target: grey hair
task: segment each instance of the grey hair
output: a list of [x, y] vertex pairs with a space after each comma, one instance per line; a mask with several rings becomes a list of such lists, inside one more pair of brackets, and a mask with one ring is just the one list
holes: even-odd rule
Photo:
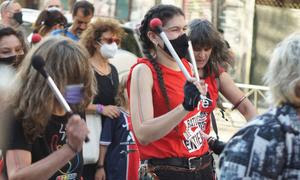
[[285, 103], [289, 103], [295, 105], [296, 107], [300, 106], [300, 45], [300, 32], [292, 34], [286, 38], [281, 42], [277, 45], [272, 54], [270, 62], [268, 67], [267, 72], [264, 77], [264, 81], [270, 88], [270, 98], [271, 102], [275, 105], [279, 105]]
[[5, 0], [7, 1], [2, 2], [0, 6], [0, 12], [2, 16], [2, 13], [14, 3], [14, 0]]
[[[46, 7], [50, 4], [51, 0], [45, 0], [44, 3], [44, 4], [43, 8], [46, 9], [48, 8]], [[58, 1], [60, 1], [61, 9], [63, 5], [61, 1], [61, 0]]]

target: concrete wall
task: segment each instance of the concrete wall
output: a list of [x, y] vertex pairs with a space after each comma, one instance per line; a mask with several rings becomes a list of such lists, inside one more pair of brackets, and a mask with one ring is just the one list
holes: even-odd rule
[[270, 55], [276, 44], [290, 34], [296, 31], [300, 31], [300, 9], [292, 9], [273, 7], [270, 6], [256, 5], [255, 14], [253, 38], [252, 65], [251, 63], [251, 84], [263, 84], [262, 78], [266, 70], [269, 60]]
[[236, 82], [245, 83], [249, 83], [250, 77], [251, 52], [252, 44], [252, 36], [253, 24], [255, 0], [225, 0], [217, 6], [219, 6], [218, 28], [224, 29], [224, 37], [230, 44], [231, 48], [235, 55], [234, 68], [230, 69], [230, 73], [232, 77]]

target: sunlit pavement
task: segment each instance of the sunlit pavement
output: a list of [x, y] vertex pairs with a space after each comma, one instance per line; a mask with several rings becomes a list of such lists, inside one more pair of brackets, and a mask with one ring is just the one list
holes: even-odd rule
[[[247, 122], [245, 118], [236, 110], [232, 111], [228, 110], [225, 111], [225, 116], [222, 115], [222, 114], [219, 108], [217, 108], [214, 112], [217, 121], [218, 131], [218, 132], [220, 140], [227, 142], [238, 130], [245, 126]], [[216, 165], [216, 170], [218, 176], [218, 156], [214, 154], [214, 158]], [[258, 113], [260, 114], [266, 111], [266, 109], [258, 109]], [[215, 131], [214, 133], [212, 126], [210, 135], [215, 137]], [[224, 117], [226, 118], [224, 120], [223, 116]]]

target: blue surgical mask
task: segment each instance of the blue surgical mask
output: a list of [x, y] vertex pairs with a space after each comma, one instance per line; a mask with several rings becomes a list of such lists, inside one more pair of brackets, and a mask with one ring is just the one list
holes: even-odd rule
[[71, 84], [73, 85], [68, 85], [65, 87], [65, 91], [64, 96], [67, 102], [72, 105], [79, 104], [83, 99], [83, 89], [84, 85], [82, 84]]

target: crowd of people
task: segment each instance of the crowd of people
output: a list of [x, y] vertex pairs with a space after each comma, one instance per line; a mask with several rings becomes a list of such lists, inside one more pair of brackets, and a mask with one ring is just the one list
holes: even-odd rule
[[[237, 179], [241, 178], [268, 179], [300, 179], [299, 153], [300, 135], [300, 33], [294, 33], [278, 44], [273, 53], [264, 79], [270, 90], [272, 108], [266, 113], [258, 116], [254, 106], [241, 90], [237, 87], [227, 71], [234, 58], [232, 51], [218, 30], [208, 20], [195, 19], [187, 23], [182, 9], [172, 5], [157, 5], [148, 10], [141, 22], [138, 30], [144, 57], [139, 57], [128, 73], [119, 78], [118, 69], [108, 60], [115, 56], [125, 32], [117, 20], [94, 17], [94, 6], [86, 0], [77, 1], [72, 8], [72, 22], [71, 27], [64, 14], [62, 3], [58, 0], [47, 0], [33, 27], [33, 33], [27, 38], [22, 27], [22, 14], [20, 4], [12, 0], [6, 0], [0, 6], [1, 19], [0, 32], [0, 102], [3, 106], [0, 112], [1, 137], [0, 142], [0, 179], [75, 179], [96, 180], [175, 179]], [[211, 124], [214, 119], [213, 111], [218, 105], [219, 92], [250, 122], [225, 143], [211, 136]], [[96, 161], [88, 163], [84, 160], [83, 145], [88, 142], [90, 129], [85, 121], [89, 115], [96, 115], [94, 121], [99, 121], [103, 128], [96, 134], [98, 152]], [[153, 18], [159, 18], [162, 23], [161, 28], [184, 66], [178, 64], [161, 36], [150, 24]], [[71, 109], [72, 113], [66, 110], [48, 84], [51, 77]], [[197, 68], [193, 68], [192, 62], [188, 52], [189, 40], [192, 44]], [[32, 65], [32, 59], [38, 58], [43, 61], [38, 72]], [[213, 153], [220, 155], [219, 167], [216, 167]], [[185, 69], [192, 78], [187, 79], [181, 68]], [[216, 175], [216, 168], [220, 168], [220, 173]]]

